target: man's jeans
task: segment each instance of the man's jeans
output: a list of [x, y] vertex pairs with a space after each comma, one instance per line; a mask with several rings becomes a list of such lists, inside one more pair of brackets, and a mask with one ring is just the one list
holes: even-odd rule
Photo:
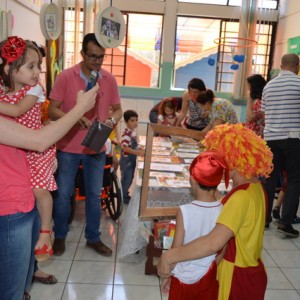
[[286, 225], [291, 225], [297, 211], [299, 202], [300, 182], [300, 140], [295, 138], [290, 138], [282, 140], [267, 141], [267, 144], [270, 148], [273, 154], [273, 159], [274, 169], [270, 175], [270, 177], [266, 179], [265, 187], [268, 198], [268, 203], [267, 222], [271, 222], [271, 212], [272, 210], [275, 192], [278, 182], [278, 180], [283, 168], [285, 168], [287, 175], [287, 187], [282, 207], [282, 218], [279, 222]]
[[57, 157], [58, 163], [58, 169], [56, 179], [58, 187], [58, 190], [54, 192], [53, 197], [54, 208], [53, 212], [55, 238], [65, 238], [69, 229], [68, 226], [68, 220], [70, 213], [70, 199], [74, 191], [75, 179], [80, 163], [83, 165], [83, 177], [85, 189], [85, 197], [86, 195], [85, 208], [86, 220], [85, 237], [89, 243], [94, 243], [100, 240], [100, 231], [99, 233], [101, 210], [100, 197], [102, 186], [105, 161], [106, 156], [105, 153], [88, 155], [89, 154], [77, 154], [58, 151]]
[[12, 215], [0, 216], [0, 299], [7, 300], [18, 300], [23, 299], [24, 292], [29, 290], [32, 280], [34, 264], [34, 248], [38, 237], [39, 221], [37, 209], [35, 207], [33, 210], [27, 213], [17, 213]]

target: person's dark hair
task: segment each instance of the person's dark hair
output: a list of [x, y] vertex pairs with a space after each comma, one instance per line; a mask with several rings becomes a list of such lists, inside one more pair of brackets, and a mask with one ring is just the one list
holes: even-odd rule
[[197, 103], [204, 105], [208, 102], [211, 103], [213, 103], [215, 95], [214, 94], [212, 90], [209, 89], [205, 91], [202, 91], [199, 95], [196, 100]]
[[127, 122], [129, 121], [131, 117], [135, 117], [138, 118], [138, 115], [136, 111], [132, 110], [127, 110], [123, 113], [123, 117], [126, 123]]
[[165, 115], [165, 108], [167, 107], [174, 110], [174, 115], [177, 110], [177, 101], [171, 98], [165, 98], [161, 103], [159, 107], [159, 114], [163, 115], [164, 117]]
[[36, 42], [35, 41], [31, 41], [38, 49], [39, 50], [42, 57], [44, 58], [46, 56], [46, 52], [43, 46], [42, 46]]
[[262, 95], [263, 89], [267, 82], [260, 74], [256, 74], [249, 76], [247, 79], [247, 81], [249, 85], [250, 95], [251, 99], [261, 99], [262, 97]]
[[94, 33], [89, 33], [85, 35], [83, 39], [82, 46], [82, 51], [86, 53], [88, 49], [88, 43], [91, 42], [102, 48], [104, 50], [106, 49], [100, 45], [96, 38], [96, 37]]
[[190, 90], [190, 88], [196, 89], [200, 91], [205, 91], [206, 89], [205, 83], [201, 79], [197, 78], [194, 78], [190, 80], [188, 84], [188, 90]]
[[216, 190], [217, 188], [217, 186], [208, 186], [198, 183], [197, 183], [199, 187], [200, 188], [207, 191]]

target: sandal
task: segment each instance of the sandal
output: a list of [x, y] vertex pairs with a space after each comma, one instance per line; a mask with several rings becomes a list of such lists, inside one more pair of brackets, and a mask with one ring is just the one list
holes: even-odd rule
[[49, 285], [54, 284], [56, 284], [58, 281], [56, 277], [54, 275], [50, 274], [49, 275], [45, 277], [37, 276], [33, 275], [33, 282], [38, 282]]
[[[53, 255], [53, 251], [51, 247], [50, 245], [50, 247], [46, 244], [44, 244], [41, 248], [37, 249], [34, 250], [35, 257], [38, 262], [42, 262], [47, 260]], [[52, 234], [52, 231], [50, 230], [40, 230], [40, 233]]]

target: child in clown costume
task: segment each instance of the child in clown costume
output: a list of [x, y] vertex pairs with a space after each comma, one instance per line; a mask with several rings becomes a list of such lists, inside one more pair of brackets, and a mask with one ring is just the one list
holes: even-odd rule
[[259, 176], [268, 177], [272, 170], [272, 153], [264, 141], [251, 130], [240, 124], [226, 124], [218, 126], [207, 134], [203, 143], [207, 149], [214, 149], [221, 153], [224, 157], [229, 169], [229, 177], [233, 183], [233, 188], [222, 200], [223, 208], [217, 220], [216, 225], [210, 233], [180, 247], [171, 249], [162, 255], [157, 267], [159, 275], [164, 278], [169, 278], [174, 265], [179, 262], [202, 258], [217, 252], [227, 245], [224, 257], [218, 266], [217, 277], [219, 284], [219, 290], [218, 299], [223, 300], [229, 299], [234, 300], [264, 300], [267, 283], [267, 275], [261, 258], [262, 254], [267, 200], [263, 187], [258, 178]]

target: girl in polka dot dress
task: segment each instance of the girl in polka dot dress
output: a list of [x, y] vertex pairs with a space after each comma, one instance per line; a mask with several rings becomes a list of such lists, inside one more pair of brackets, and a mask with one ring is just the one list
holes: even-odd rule
[[[38, 129], [42, 127], [41, 120], [41, 103], [45, 101], [44, 93], [42, 88], [38, 83], [42, 58], [38, 48], [31, 42], [22, 40], [21, 38], [14, 36], [0, 43], [0, 77], [1, 81], [0, 90], [0, 113], [29, 128]], [[31, 184], [37, 203], [37, 205], [41, 219], [41, 225], [39, 237], [34, 250], [37, 261], [46, 261], [53, 253], [51, 245], [51, 232], [52, 209], [53, 201], [50, 192], [57, 189], [56, 183], [53, 175], [55, 162], [55, 145], [43, 152], [27, 151], [26, 156], [30, 167], [31, 175]]]

